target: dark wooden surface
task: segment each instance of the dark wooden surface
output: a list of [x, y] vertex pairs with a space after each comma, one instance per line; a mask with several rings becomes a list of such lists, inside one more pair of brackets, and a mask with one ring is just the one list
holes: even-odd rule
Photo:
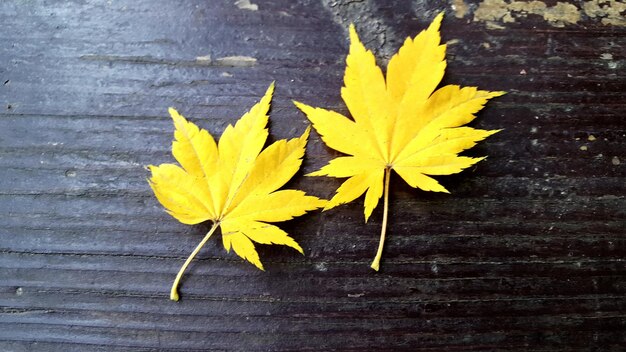
[[[626, 347], [626, 102], [626, 31], [620, 14], [592, 16], [588, 1], [571, 1], [581, 18], [553, 20], [522, 12], [501, 13], [477, 1], [256, 1], [258, 10], [230, 1], [11, 1], [0, 3], [0, 351], [305, 351], [309, 350], [382, 351], [620, 351]], [[304, 247], [306, 256], [282, 247], [260, 247], [265, 273], [224, 250], [219, 240], [210, 241], [184, 279], [179, 304], [168, 300], [169, 287], [176, 272], [208, 227], [181, 225], [163, 211], [147, 185], [145, 164], [171, 162], [172, 124], [165, 111], [171, 105], [216, 136], [253, 104], [273, 79], [278, 83], [271, 118], [271, 139], [293, 137], [304, 130], [308, 122], [289, 102], [293, 99], [346, 112], [339, 95], [347, 46], [347, 25], [352, 21], [383, 64], [406, 36], [418, 33], [440, 10], [446, 10], [442, 35], [449, 44], [449, 68], [444, 81], [510, 92], [488, 104], [474, 126], [506, 129], [476, 148], [471, 155], [490, 155], [488, 160], [460, 175], [440, 178], [452, 195], [432, 194], [413, 190], [397, 178], [392, 181], [390, 227], [381, 273], [368, 268], [376, 248], [382, 211], [379, 207], [368, 224], [363, 223], [361, 201], [282, 224]], [[312, 134], [303, 171], [311, 172], [336, 155]], [[290, 185], [327, 198], [341, 181], [299, 176]]]

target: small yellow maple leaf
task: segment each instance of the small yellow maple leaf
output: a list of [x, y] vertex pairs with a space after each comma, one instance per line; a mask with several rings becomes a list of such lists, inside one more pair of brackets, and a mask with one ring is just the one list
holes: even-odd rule
[[388, 212], [389, 179], [392, 169], [411, 186], [427, 191], [449, 192], [429, 175], [445, 175], [457, 173], [483, 159], [457, 155], [498, 131], [459, 127], [472, 121], [488, 100], [505, 93], [482, 91], [474, 87], [461, 87], [457, 85], [449, 85], [436, 89], [442, 79], [446, 66], [445, 55], [446, 45], [441, 45], [439, 29], [444, 14], [439, 14], [428, 28], [413, 38], [408, 38], [388, 63], [386, 81], [380, 68], [376, 64], [374, 55], [361, 44], [353, 24], [350, 28], [350, 47], [341, 95], [354, 120], [333, 111], [312, 107], [298, 102], [294, 102], [307, 116], [328, 147], [349, 155], [333, 159], [324, 167], [309, 175], [348, 178], [337, 190], [335, 195], [326, 205], [325, 210], [350, 202], [365, 193], [364, 210], [366, 222], [384, 193], [383, 222], [379, 247], [371, 267], [378, 271], [385, 237]]
[[274, 88], [273, 82], [262, 99], [247, 112], [234, 126], [228, 125], [217, 144], [209, 133], [188, 121], [173, 108], [168, 109], [175, 126], [175, 139], [172, 145], [173, 156], [182, 167], [172, 164], [164, 164], [148, 167], [152, 174], [149, 183], [159, 201], [173, 217], [185, 224], [197, 224], [209, 220], [213, 222], [213, 226], [185, 262], [174, 281], [170, 295], [171, 300], [178, 300], [177, 287], [185, 269], [217, 228], [221, 227], [223, 244], [228, 252], [232, 247], [236, 254], [264, 270], [253, 243], [286, 245], [303, 253], [302, 248], [281, 229], [268, 223], [288, 220], [325, 205], [326, 201], [310, 196], [299, 190], [278, 190], [300, 169], [310, 128], [300, 137], [289, 140], [280, 140], [262, 150], [268, 136], [268, 113]]

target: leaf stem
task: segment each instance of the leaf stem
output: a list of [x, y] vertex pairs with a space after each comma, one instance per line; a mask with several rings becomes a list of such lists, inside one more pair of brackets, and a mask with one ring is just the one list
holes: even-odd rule
[[371, 268], [377, 271], [379, 270], [380, 260], [381, 260], [383, 248], [385, 240], [388, 215], [389, 191], [390, 176], [391, 168], [387, 167], [385, 170], [384, 191], [384, 201], [383, 216], [380, 240], [377, 252], [375, 257], [371, 265]]
[[186, 260], [182, 267], [180, 269], [173, 283], [170, 293], [170, 299], [174, 301], [179, 301], [178, 289], [179, 283], [186, 269], [190, 263], [209, 239], [211, 236], [219, 226], [220, 224], [219, 222], [215, 222], [209, 231]]

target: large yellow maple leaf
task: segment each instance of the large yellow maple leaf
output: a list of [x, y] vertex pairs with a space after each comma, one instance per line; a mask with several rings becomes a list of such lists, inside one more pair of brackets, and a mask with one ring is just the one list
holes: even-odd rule
[[182, 168], [174, 164], [162, 164], [158, 166], [148, 166], [152, 174], [149, 182], [158, 200], [174, 218], [185, 224], [196, 224], [206, 221], [213, 221], [213, 226], [188, 258], [179, 272], [173, 285], [170, 296], [171, 300], [178, 300], [177, 287], [184, 270], [218, 227], [221, 227], [223, 244], [228, 252], [232, 247], [236, 254], [264, 270], [253, 243], [287, 245], [303, 253], [302, 248], [284, 231], [268, 222], [286, 221], [323, 206], [327, 202], [298, 190], [278, 190], [300, 169], [310, 128], [300, 137], [289, 140], [279, 140], [262, 150], [268, 136], [268, 113], [274, 88], [272, 83], [261, 100], [242, 116], [236, 124], [227, 126], [217, 145], [209, 132], [188, 121], [173, 108], [168, 109], [175, 125], [175, 139], [172, 146], [173, 155]]
[[439, 14], [428, 28], [413, 38], [408, 37], [402, 46], [389, 62], [386, 81], [381, 70], [376, 64], [374, 55], [361, 43], [353, 25], [350, 26], [350, 47], [341, 95], [349, 110], [353, 120], [333, 111], [312, 107], [298, 102], [294, 102], [307, 116], [328, 147], [349, 155], [333, 159], [324, 167], [309, 175], [348, 178], [337, 190], [335, 195], [326, 206], [325, 210], [352, 201], [365, 193], [364, 210], [366, 222], [384, 194], [383, 222], [380, 242], [376, 256], [371, 266], [374, 270], [378, 270], [385, 238], [388, 209], [389, 182], [392, 169], [411, 186], [427, 191], [449, 192], [429, 175], [445, 175], [457, 173], [483, 159], [457, 155], [498, 131], [459, 127], [472, 121], [488, 100], [505, 93], [479, 90], [475, 87], [461, 87], [457, 85], [449, 85], [436, 89], [442, 79], [446, 66], [445, 56], [446, 46], [441, 44], [439, 30], [443, 14]]

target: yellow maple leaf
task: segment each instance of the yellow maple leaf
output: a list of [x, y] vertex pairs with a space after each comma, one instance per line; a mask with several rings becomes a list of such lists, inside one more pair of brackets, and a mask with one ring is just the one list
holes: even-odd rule
[[171, 300], [178, 300], [177, 286], [188, 265], [218, 227], [221, 227], [223, 244], [227, 251], [234, 249], [235, 253], [263, 270], [262, 264], [253, 243], [286, 245], [304, 253], [297, 242], [281, 229], [268, 223], [288, 220], [325, 205], [326, 201], [310, 196], [299, 190], [277, 190], [293, 177], [301, 166], [310, 127], [300, 137], [289, 140], [280, 140], [262, 150], [268, 136], [268, 113], [274, 88], [273, 82], [262, 99], [247, 112], [234, 126], [228, 125], [217, 144], [209, 133], [188, 121], [173, 108], [168, 109], [175, 126], [175, 139], [172, 146], [173, 155], [180, 165], [164, 164], [148, 167], [152, 174], [149, 183], [159, 201], [173, 217], [185, 224], [197, 224], [209, 220], [213, 222], [213, 226], [185, 262], [174, 281], [170, 295]]
[[392, 169], [411, 186], [427, 191], [449, 192], [429, 175], [445, 175], [457, 173], [483, 159], [457, 155], [498, 131], [460, 127], [473, 120], [489, 99], [505, 93], [479, 90], [475, 87], [461, 87], [457, 85], [449, 85], [436, 89], [443, 77], [446, 66], [445, 55], [446, 45], [441, 45], [439, 30], [443, 14], [439, 14], [428, 28], [413, 38], [408, 38], [388, 63], [386, 81], [380, 68], [376, 64], [374, 55], [361, 44], [353, 24], [350, 28], [350, 47], [341, 95], [354, 120], [333, 111], [312, 107], [298, 102], [294, 102], [307, 116], [328, 147], [349, 155], [332, 159], [328, 165], [308, 175], [348, 178], [338, 189], [324, 210], [352, 201], [365, 193], [364, 210], [366, 222], [384, 194], [383, 222], [379, 247], [371, 267], [378, 271], [385, 237], [388, 212], [389, 179]]

